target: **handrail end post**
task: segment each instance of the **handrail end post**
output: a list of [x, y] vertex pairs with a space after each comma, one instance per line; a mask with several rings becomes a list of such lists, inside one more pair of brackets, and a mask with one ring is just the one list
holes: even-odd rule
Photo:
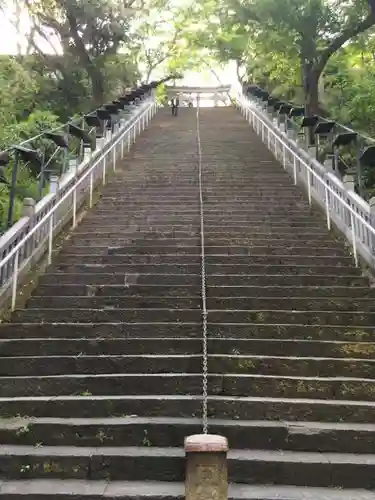
[[214, 498], [218, 500], [228, 500], [228, 477], [227, 462], [228, 442], [226, 438], [219, 435], [202, 434], [189, 436], [185, 438], [184, 446], [186, 457], [185, 496], [185, 500], [206, 500], [210, 498]]
[[[369, 200], [370, 214], [370, 224], [375, 230], [375, 197], [373, 197]], [[373, 232], [371, 235], [371, 252], [375, 257], [375, 236]]]

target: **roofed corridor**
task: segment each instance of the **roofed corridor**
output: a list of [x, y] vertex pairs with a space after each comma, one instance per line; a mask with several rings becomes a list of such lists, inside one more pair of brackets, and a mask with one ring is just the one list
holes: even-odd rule
[[[202, 324], [200, 215], [196, 109], [184, 108], [173, 118], [169, 109], [161, 109], [103, 190], [101, 198], [65, 242], [23, 310], [16, 310], [10, 321], [0, 326], [0, 499], [32, 495], [36, 498], [127, 498], [169, 499], [182, 498], [184, 474], [183, 437], [201, 432], [202, 398]], [[343, 240], [327, 230], [323, 213], [313, 208], [235, 108], [201, 108], [199, 117], [202, 154], [205, 250], [208, 320], [208, 398], [209, 432], [227, 436], [230, 446], [229, 459], [230, 499], [285, 500], [375, 500], [375, 475], [375, 364], [374, 357], [375, 293], [347, 251]]]

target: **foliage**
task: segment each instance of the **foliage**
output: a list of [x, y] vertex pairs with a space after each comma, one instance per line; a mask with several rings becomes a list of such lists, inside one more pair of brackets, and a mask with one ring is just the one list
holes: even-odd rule
[[[308, 111], [327, 114], [348, 125], [375, 137], [375, 13], [370, 10], [367, 0], [203, 0], [182, 2], [175, 0], [4, 0], [0, 5], [12, 3], [16, 6], [14, 23], [18, 30], [20, 9], [26, 8], [30, 17], [31, 29], [27, 36], [27, 51], [15, 57], [0, 56], [0, 96], [2, 104], [0, 145], [2, 149], [69, 120], [115, 98], [141, 80], [150, 81], [168, 74], [224, 66], [235, 60], [238, 80], [254, 82], [271, 90], [273, 94], [305, 105]], [[24, 194], [37, 196], [37, 171], [23, 164], [19, 174], [17, 207]], [[32, 146], [45, 152], [47, 159], [52, 151], [49, 142], [39, 137]], [[0, 220], [8, 187], [0, 184]], [[160, 86], [157, 98], [162, 101], [165, 97], [165, 90]], [[371, 188], [373, 174], [366, 172], [366, 182]], [[50, 48], [48, 54], [42, 47], [42, 42]]]

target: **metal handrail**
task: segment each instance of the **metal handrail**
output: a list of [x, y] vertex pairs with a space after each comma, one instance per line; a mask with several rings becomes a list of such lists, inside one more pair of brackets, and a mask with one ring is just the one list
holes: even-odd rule
[[[124, 153], [124, 141], [127, 140], [128, 151], [132, 141], [135, 141], [137, 134], [144, 130], [155, 113], [157, 106], [153, 99], [149, 104], [131, 124], [121, 132], [120, 136], [116, 138], [110, 146], [101, 151], [95, 161], [87, 170], [74, 184], [54, 205], [27, 233], [0, 262], [0, 274], [2, 274], [5, 267], [12, 262], [12, 268], [7, 281], [0, 292], [0, 297], [11, 287], [11, 310], [15, 309], [19, 281], [19, 275], [25, 263], [29, 262], [40, 251], [44, 256], [47, 251], [47, 261], [50, 265], [52, 261], [53, 239], [62, 228], [61, 220], [67, 224], [66, 215], [72, 220], [72, 228], [76, 228], [79, 190], [83, 188], [83, 193], [80, 201], [84, 201], [85, 195], [88, 188], [89, 208], [93, 206], [93, 193], [96, 182], [101, 177], [103, 186], [106, 181], [106, 170], [108, 157], [112, 152], [112, 158], [108, 158], [115, 171], [116, 167], [117, 146], [121, 144], [121, 158]], [[71, 198], [72, 205], [69, 203]]]
[[[320, 164], [312, 159], [310, 163], [304, 158], [301, 150], [299, 151], [292, 145], [287, 136], [274, 126], [269, 123], [259, 110], [255, 108], [250, 100], [239, 92], [234, 96], [236, 102], [242, 113], [268, 147], [268, 148], [283, 165], [284, 169], [289, 169], [293, 175], [294, 184], [297, 185], [300, 179], [307, 187], [309, 204], [312, 205], [312, 197], [324, 207], [326, 217], [327, 227], [330, 231], [332, 220], [351, 243], [355, 266], [359, 265], [358, 253], [373, 267], [375, 267], [374, 253], [375, 229], [371, 224], [371, 214], [369, 205], [363, 200], [358, 197], [361, 205], [359, 208], [353, 201], [355, 194], [346, 190], [341, 182], [333, 176], [329, 174], [317, 172], [316, 166]], [[363, 205], [368, 207], [367, 215], [363, 214]]]

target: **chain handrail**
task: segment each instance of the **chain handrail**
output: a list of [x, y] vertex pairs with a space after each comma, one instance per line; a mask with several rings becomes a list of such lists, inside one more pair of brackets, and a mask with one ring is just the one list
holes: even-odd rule
[[202, 341], [203, 345], [202, 362], [202, 425], [204, 434], [208, 434], [208, 347], [207, 342], [208, 319], [206, 285], [205, 245], [204, 226], [204, 210], [203, 189], [202, 166], [202, 153], [200, 131], [200, 111], [199, 100], [197, 104], [196, 121], [196, 127], [197, 131], [196, 136], [197, 143], [198, 161], [199, 194], [200, 206], [200, 221], [201, 265], [201, 289], [202, 311]]
[[[273, 129], [260, 115], [259, 111], [253, 109], [251, 102], [240, 93], [235, 96], [236, 102], [245, 118], [255, 126], [256, 121], [256, 130], [276, 157], [281, 153], [281, 161], [285, 169], [291, 167], [293, 172], [294, 184], [297, 185], [301, 168], [306, 172], [309, 205], [311, 205], [313, 197], [325, 207], [327, 226], [329, 231], [331, 227], [331, 220], [343, 224], [348, 231], [342, 231], [351, 243], [354, 262], [357, 267], [359, 263], [358, 253], [359, 251], [369, 264], [375, 266], [374, 254], [375, 238], [375, 228], [330, 186], [326, 179], [315, 172], [311, 165], [280, 136], [280, 132]], [[361, 245], [365, 248], [367, 252], [362, 252]]]
[[[11, 297], [11, 309], [15, 310], [19, 279], [22, 263], [21, 259], [29, 261], [33, 257], [34, 253], [46, 245], [48, 265], [52, 263], [53, 238], [60, 221], [56, 217], [59, 208], [72, 197], [72, 229], [77, 226], [77, 194], [79, 189], [83, 189], [85, 195], [87, 188], [89, 197], [89, 207], [93, 207], [93, 193], [99, 168], [103, 186], [106, 181], [107, 158], [112, 164], [114, 171], [116, 167], [116, 160], [117, 146], [121, 144], [121, 158], [124, 153], [124, 141], [127, 140], [127, 146], [129, 151], [131, 142], [135, 141], [136, 136], [146, 127], [155, 113], [157, 107], [156, 102], [152, 101], [126, 129], [107, 147], [101, 152], [90, 167], [73, 185], [35, 225], [29, 231], [0, 262], [0, 275], [5, 267], [13, 258], [13, 267], [9, 281], [12, 288]], [[5, 283], [2, 292], [6, 292], [8, 283]], [[42, 238], [38, 238], [42, 232]], [[28, 251], [31, 245], [32, 251]], [[112, 157], [108, 156], [112, 153]]]

